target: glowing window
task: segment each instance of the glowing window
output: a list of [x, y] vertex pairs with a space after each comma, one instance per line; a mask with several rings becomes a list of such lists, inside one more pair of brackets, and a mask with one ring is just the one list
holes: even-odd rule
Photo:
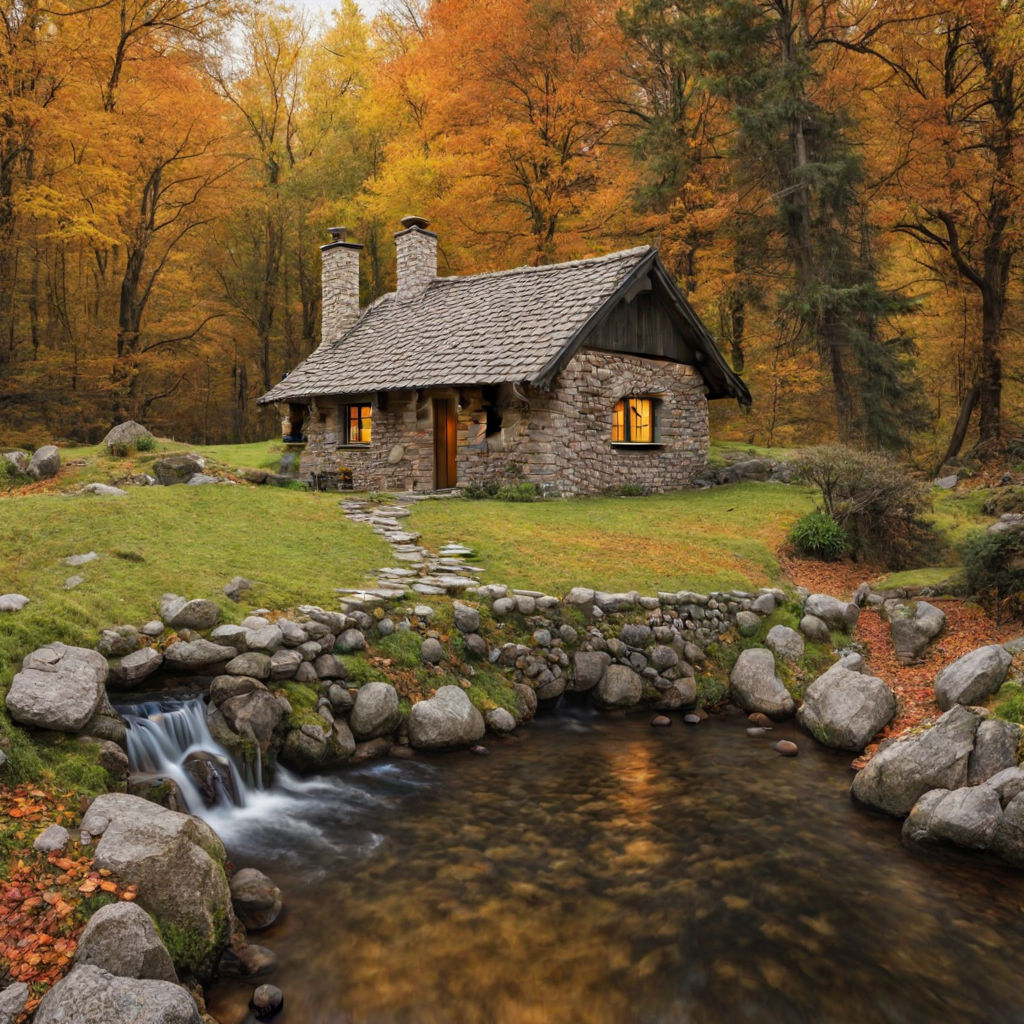
[[371, 406], [367, 404], [354, 404], [345, 407], [345, 422], [346, 426], [345, 435], [345, 444], [368, 444], [371, 440]]
[[611, 439], [613, 443], [655, 443], [654, 425], [654, 404], [651, 398], [630, 397], [619, 401], [613, 411]]

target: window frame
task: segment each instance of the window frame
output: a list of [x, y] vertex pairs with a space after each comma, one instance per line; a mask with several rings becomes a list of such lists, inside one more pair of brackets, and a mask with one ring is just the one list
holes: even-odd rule
[[[373, 407], [371, 401], [359, 401], [341, 404], [342, 447], [353, 447], [366, 448], [371, 445], [373, 437]], [[353, 440], [352, 431], [353, 419], [351, 410], [360, 410], [356, 415], [357, 429], [357, 439]], [[364, 430], [368, 435], [364, 441], [361, 436]], [[366, 410], [364, 417], [362, 410]]]
[[[612, 413], [611, 446], [618, 448], [648, 449], [662, 446], [659, 429], [659, 402], [656, 396], [645, 394], [632, 394], [621, 397], [614, 405]], [[649, 428], [649, 439], [641, 440], [633, 440], [632, 435], [634, 422], [638, 414], [633, 412], [632, 407], [633, 403], [646, 403], [648, 408]], [[621, 408], [622, 412], [621, 424], [616, 421]], [[621, 437], [616, 436], [621, 431]]]

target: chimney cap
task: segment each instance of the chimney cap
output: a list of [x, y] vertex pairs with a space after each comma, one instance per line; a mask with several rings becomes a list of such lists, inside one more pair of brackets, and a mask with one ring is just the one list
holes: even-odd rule
[[424, 230], [430, 225], [427, 219], [417, 216], [404, 216], [400, 222], [405, 229], [417, 228]]
[[346, 241], [347, 235], [347, 228], [343, 226], [341, 227], [332, 227], [327, 229], [331, 237], [334, 242], [342, 242]]

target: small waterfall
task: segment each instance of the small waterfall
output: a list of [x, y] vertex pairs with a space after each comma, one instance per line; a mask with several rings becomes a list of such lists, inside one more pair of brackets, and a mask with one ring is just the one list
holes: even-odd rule
[[[205, 705], [201, 697], [187, 699], [156, 700], [117, 708], [127, 723], [127, 750], [131, 772], [172, 779], [176, 785], [190, 813], [205, 817], [211, 807], [245, 807], [250, 791], [230, 756], [212, 737], [207, 726]], [[253, 781], [259, 789], [261, 780], [257, 772]]]

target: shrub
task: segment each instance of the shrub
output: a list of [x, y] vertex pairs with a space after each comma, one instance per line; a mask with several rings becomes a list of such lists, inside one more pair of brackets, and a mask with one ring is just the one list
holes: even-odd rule
[[835, 561], [843, 555], [848, 546], [847, 534], [834, 518], [821, 510], [815, 510], [801, 517], [793, 526], [789, 535], [789, 540], [801, 554], [827, 561]]
[[496, 497], [497, 493], [501, 486], [499, 482], [495, 480], [486, 481], [486, 482], [466, 484], [462, 489], [462, 495], [468, 499], [477, 500], [490, 499]]
[[644, 485], [637, 483], [630, 482], [623, 484], [617, 488], [616, 493], [621, 496], [630, 497], [636, 497], [648, 495], [648, 490]]
[[1003, 616], [1020, 617], [1024, 612], [1024, 532], [1017, 531], [1007, 532], [978, 531], [967, 538], [961, 550], [965, 569], [965, 580], [968, 591], [978, 597], [979, 601], [999, 618]]
[[540, 490], [536, 484], [526, 481], [506, 484], [499, 487], [495, 497], [499, 500], [509, 502], [531, 502], [539, 500], [542, 496]]
[[141, 453], [146, 452], [151, 452], [157, 450], [157, 443], [156, 438], [150, 435], [144, 435], [137, 438], [134, 444], [136, 451]]
[[911, 477], [905, 466], [888, 456], [837, 445], [806, 449], [795, 461], [797, 477], [819, 488], [824, 512], [839, 524], [845, 533], [853, 558], [881, 563], [892, 569], [901, 569], [913, 564], [923, 549], [937, 546], [938, 540], [931, 527], [919, 517], [930, 505], [929, 493], [923, 484]]

